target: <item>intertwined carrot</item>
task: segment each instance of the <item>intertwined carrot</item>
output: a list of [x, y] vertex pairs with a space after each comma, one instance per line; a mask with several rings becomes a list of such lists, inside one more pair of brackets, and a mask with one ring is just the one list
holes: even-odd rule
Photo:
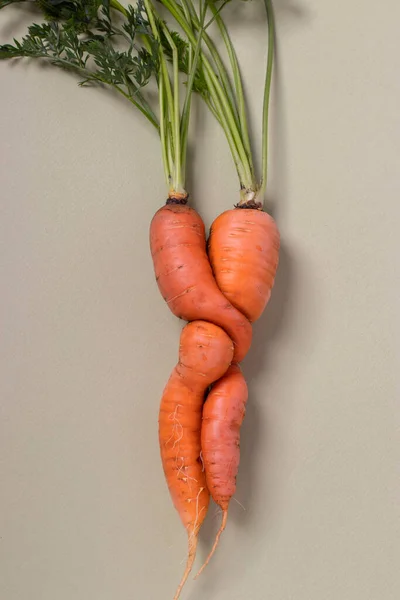
[[179, 361], [172, 373], [162, 396], [159, 417], [159, 439], [163, 468], [173, 502], [188, 533], [188, 558], [185, 571], [175, 597], [178, 598], [181, 590], [190, 572], [195, 558], [198, 534], [207, 512], [209, 501], [209, 495], [201, 455], [201, 444], [200, 437], [204, 396], [209, 385], [223, 375], [228, 369], [233, 357], [233, 343], [225, 332], [216, 325], [203, 321], [193, 321], [183, 329], [180, 340]]

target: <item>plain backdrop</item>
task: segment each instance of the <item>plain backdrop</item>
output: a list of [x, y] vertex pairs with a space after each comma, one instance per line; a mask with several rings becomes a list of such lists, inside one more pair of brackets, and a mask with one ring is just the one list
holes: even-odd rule
[[[270, 179], [267, 207], [277, 219], [282, 235], [281, 262], [272, 301], [254, 329], [254, 344], [243, 366], [251, 390], [242, 438], [242, 456], [236, 501], [232, 503], [229, 524], [216, 557], [200, 581], [188, 585], [182, 600], [397, 600], [400, 596], [400, 495], [399, 323], [400, 83], [399, 2], [394, 0], [276, 0], [277, 54], [272, 100]], [[101, 89], [79, 89], [74, 76], [27, 61], [0, 64], [1, 303], [0, 564], [0, 597], [4, 600], [171, 600], [187, 554], [185, 533], [171, 503], [160, 465], [157, 435], [158, 404], [162, 390], [176, 359], [181, 322], [171, 315], [156, 288], [148, 245], [149, 220], [166, 198], [157, 135], [128, 103]], [[236, 176], [223, 134], [197, 100], [194, 107], [189, 180], [192, 201], [209, 226], [215, 216], [238, 200]], [[258, 158], [266, 24], [261, 1], [231, 4], [226, 13], [244, 73], [254, 143]], [[0, 12], [0, 40], [4, 43], [22, 34], [32, 17], [22, 5]], [[220, 519], [213, 505], [201, 537], [198, 565], [207, 552]]]

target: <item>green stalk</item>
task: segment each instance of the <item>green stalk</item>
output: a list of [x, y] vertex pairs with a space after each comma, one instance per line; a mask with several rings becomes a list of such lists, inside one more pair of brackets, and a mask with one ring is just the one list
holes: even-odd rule
[[159, 95], [160, 117], [160, 136], [162, 152], [162, 157], [166, 182], [169, 189], [171, 181], [171, 168], [167, 151], [167, 147], [165, 125], [165, 107], [164, 90], [163, 79], [159, 77]]
[[269, 112], [270, 96], [272, 77], [274, 53], [274, 45], [275, 29], [273, 9], [271, 0], [264, 0], [268, 22], [268, 53], [266, 74], [264, 91], [263, 112], [262, 141], [262, 176], [259, 194], [262, 202], [267, 187], [268, 165], [268, 134]]
[[128, 16], [128, 12], [124, 6], [117, 0], [110, 0], [110, 7], [120, 12], [125, 16]]
[[[191, 25], [191, 16], [187, 5], [185, 1], [183, 0], [182, 1], [182, 9], [184, 13], [186, 21]], [[191, 44], [189, 44], [188, 51], [188, 72], [191, 72], [192, 67], [193, 55], [193, 48]]]
[[[209, 2], [214, 18], [209, 22], [216, 21], [227, 51], [234, 79], [235, 94], [234, 95], [227, 71], [214, 43], [205, 31], [204, 23], [201, 24], [192, 0], [181, 0], [181, 5], [175, 0], [160, 0], [187, 35], [192, 53], [193, 48], [197, 49], [197, 41], [194, 31], [202, 32], [202, 36], [219, 75], [214, 70], [207, 56], [202, 53], [202, 61], [205, 69], [204, 73], [210, 97], [205, 99], [209, 108], [223, 128], [234, 160], [242, 188], [241, 197], [243, 202], [254, 195], [261, 196], [265, 193], [268, 169], [268, 133], [269, 105], [272, 73], [274, 42], [274, 25], [271, 0], [264, 0], [267, 13], [269, 35], [267, 69], [264, 92], [263, 113], [262, 158], [262, 176], [260, 188], [256, 185], [248, 127], [243, 86], [236, 53], [225, 24], [218, 9]], [[179, 137], [180, 146], [180, 159], [177, 163], [177, 144], [178, 136], [176, 90], [176, 66], [174, 62], [174, 51], [167, 27], [164, 32], [173, 51], [174, 95], [173, 99], [169, 79], [165, 80], [166, 70], [163, 65], [162, 69], [166, 87], [167, 103], [173, 132], [171, 141], [175, 155], [175, 181], [180, 180], [187, 146], [187, 129], [188, 125], [186, 116], [179, 122], [183, 128]], [[150, 0], [144, 0], [153, 32], [156, 35], [151, 18]], [[115, 0], [111, 0], [111, 6], [122, 12], [126, 10]], [[165, 63], [165, 58], [161, 57], [161, 64]], [[190, 64], [193, 56], [190, 52]], [[184, 103], [190, 106], [190, 101]]]
[[189, 121], [191, 106], [191, 101], [194, 81], [199, 60], [203, 33], [204, 33], [203, 29], [207, 8], [207, 1], [202, 5], [200, 0], [201, 23], [202, 27], [199, 34], [195, 51], [194, 58], [192, 58], [192, 45], [189, 45], [188, 70], [189, 78], [187, 84], [186, 95], [182, 112], [181, 125], [181, 152], [182, 170], [184, 174], [186, 169], [187, 147], [188, 139]]
[[166, 150], [168, 162], [170, 166], [170, 172], [171, 174], [169, 180], [169, 191], [173, 191], [170, 189], [173, 188], [172, 180], [173, 162], [173, 142], [171, 128], [171, 123], [167, 119], [166, 124]]
[[[218, 77], [215, 73], [207, 57], [202, 54], [202, 61], [206, 71], [212, 84], [212, 91], [210, 88], [210, 94], [212, 95], [215, 107], [219, 114], [221, 121], [225, 121], [229, 129], [230, 135], [233, 139], [239, 155], [240, 169], [243, 174], [240, 181], [241, 185], [247, 189], [255, 189], [255, 184], [246, 152], [244, 148], [239, 129], [235, 121], [231, 106]], [[196, 43], [196, 39], [192, 27], [186, 20], [184, 14], [180, 9], [175, 0], [161, 0], [162, 3], [176, 20], [187, 36], [191, 44], [195, 47]]]
[[245, 175], [243, 169], [243, 165], [240, 159], [240, 156], [228, 122], [220, 104], [218, 96], [215, 91], [214, 84], [208, 72], [205, 72], [204, 74], [210, 95], [214, 102], [214, 109], [218, 115], [218, 119], [225, 133], [231, 152], [240, 182], [245, 181]]
[[[162, 77], [166, 93], [167, 115], [162, 115], [170, 121], [171, 125], [171, 129], [168, 128], [165, 138], [165, 142], [167, 142], [167, 149], [162, 151], [168, 155], [169, 166], [174, 168], [168, 173], [171, 179], [170, 184], [173, 191], [182, 192], [181, 172], [180, 161], [180, 145], [179, 122], [179, 90], [177, 94], [178, 79], [175, 77], [177, 69], [177, 62], [176, 49], [171, 38], [174, 61], [174, 85], [175, 99], [172, 90], [167, 64], [160, 40], [160, 35], [154, 15], [153, 8], [151, 0], [144, 0], [144, 3], [152, 32], [155, 38], [159, 43], [160, 73], [160, 80]], [[175, 161], [171, 158], [174, 153]], [[176, 118], [177, 113], [178, 119]]]
[[254, 179], [250, 165], [243, 143], [241, 135], [231, 112], [227, 108], [227, 99], [218, 83], [218, 79], [211, 73], [207, 72], [213, 85], [209, 90], [214, 102], [216, 108], [220, 115], [220, 118], [226, 120], [227, 124], [229, 128], [230, 134], [233, 139], [238, 152], [243, 174], [240, 180], [241, 184], [247, 189], [254, 189], [255, 184]]
[[[181, 120], [181, 150], [182, 170], [185, 174], [186, 172], [187, 148], [188, 142], [189, 121], [191, 105], [191, 92], [186, 94]], [[188, 73], [192, 74], [193, 70], [193, 80], [191, 86], [192, 89], [193, 83], [197, 66], [193, 69], [193, 48], [190, 43], [188, 46]], [[184, 12], [186, 20], [191, 24], [191, 17], [185, 2], [182, 2], [182, 8]]]
[[208, 34], [204, 34], [204, 40], [207, 46], [211, 56], [215, 62], [218, 70], [218, 74], [225, 93], [231, 109], [231, 111], [235, 120], [237, 127], [240, 127], [240, 120], [236, 101], [234, 92], [225, 67], [220, 57], [217, 49], [214, 43]]
[[173, 119], [172, 123], [173, 129], [174, 153], [175, 153], [174, 167], [174, 174], [173, 187], [174, 191], [183, 192], [184, 190], [184, 182], [182, 178], [181, 159], [180, 123], [179, 85], [179, 69], [177, 49], [167, 27], [162, 22], [161, 24], [164, 34], [172, 50], [173, 70], [173, 82], [174, 86], [173, 99]]
[[[232, 113], [235, 119], [236, 125], [240, 128], [240, 123], [239, 116], [234, 93], [232, 87], [226, 68], [222, 60], [214, 43], [208, 34], [204, 30], [203, 36], [204, 41], [208, 49], [218, 71], [218, 75], [220, 79], [226, 96], [229, 102]], [[201, 25], [194, 6], [191, 0], [181, 0], [183, 6], [185, 5], [189, 8], [194, 26], [198, 32], [200, 29]], [[213, 9], [213, 5], [212, 2], [208, 2], [209, 6]], [[202, 26], [205, 30], [209, 25], [207, 23], [207, 27]]]
[[207, 106], [220, 125], [222, 126], [222, 124], [219, 115], [216, 110], [212, 102], [208, 96], [203, 96], [203, 100], [204, 100]]
[[226, 47], [232, 70], [238, 106], [239, 118], [244, 146], [248, 156], [251, 169], [254, 175], [254, 171], [250, 141], [248, 128], [245, 101], [242, 80], [236, 53], [232, 42], [225, 24], [220, 15], [220, 12], [211, 1], [210, 6]]

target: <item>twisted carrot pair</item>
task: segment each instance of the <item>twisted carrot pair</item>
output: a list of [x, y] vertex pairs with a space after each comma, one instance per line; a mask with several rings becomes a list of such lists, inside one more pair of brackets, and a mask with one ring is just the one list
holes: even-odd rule
[[199, 530], [206, 516], [210, 495], [223, 511], [222, 524], [206, 564], [213, 553], [226, 523], [229, 502], [235, 491], [240, 454], [239, 449], [240, 427], [244, 418], [248, 387], [238, 365], [249, 351], [252, 335], [252, 323], [260, 317], [270, 297], [278, 264], [279, 234], [274, 220], [266, 213], [254, 208], [236, 208], [222, 213], [212, 224], [207, 247], [203, 221], [197, 212], [184, 203], [171, 200], [155, 214], [150, 227], [150, 244], [157, 282], [161, 293], [173, 314], [189, 322], [183, 329], [180, 340], [179, 359], [163, 392], [159, 416], [159, 440], [163, 468], [173, 502], [188, 533], [189, 547], [186, 569], [176, 594], [177, 599], [194, 563]]

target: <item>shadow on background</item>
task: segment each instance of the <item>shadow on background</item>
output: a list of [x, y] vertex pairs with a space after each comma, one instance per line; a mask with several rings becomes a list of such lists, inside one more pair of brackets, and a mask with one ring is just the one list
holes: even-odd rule
[[[3, 12], [7, 11], [7, 15], [11, 15], [11, 18], [8, 16], [7, 20], [4, 25], [4, 22], [2, 18], [0, 22], [0, 34], [2, 39], [1, 43], [11, 43], [17, 28], [21, 26], [21, 23], [28, 22], [28, 17], [32, 19], [32, 22], [40, 23], [44, 21], [43, 13], [34, 2], [20, 2], [22, 3], [17, 3], [4, 7], [1, 12], [1, 16], [3, 17]], [[19, 40], [22, 36], [20, 34], [18, 38]]]

